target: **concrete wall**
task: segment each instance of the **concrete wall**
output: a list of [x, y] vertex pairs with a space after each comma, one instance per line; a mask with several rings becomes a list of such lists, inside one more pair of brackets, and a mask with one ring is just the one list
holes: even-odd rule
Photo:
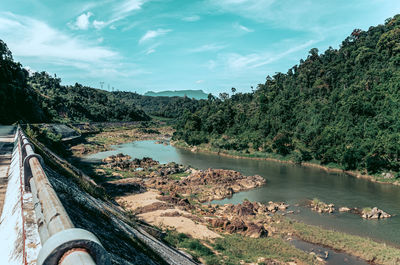
[[13, 154], [8, 176], [8, 184], [5, 198], [3, 211], [0, 220], [0, 264], [18, 265], [25, 264], [35, 265], [37, 256], [41, 247], [40, 240], [34, 220], [32, 197], [30, 193], [23, 194], [23, 178], [21, 170], [21, 160], [20, 153], [18, 148], [14, 148]]

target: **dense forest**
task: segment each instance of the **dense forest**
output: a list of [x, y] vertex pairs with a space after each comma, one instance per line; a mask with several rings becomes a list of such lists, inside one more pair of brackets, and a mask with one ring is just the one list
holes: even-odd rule
[[36, 72], [30, 75], [20, 63], [14, 62], [11, 52], [4, 42], [0, 40], [0, 124], [10, 124], [18, 121], [35, 123], [40, 122], [83, 122], [94, 121], [98, 122], [107, 121], [131, 121], [150, 120], [149, 114], [169, 118], [175, 118], [183, 114], [184, 109], [194, 110], [197, 105], [197, 101], [186, 97], [151, 97], [129, 92], [110, 92], [81, 85], [77, 83], [72, 86], [61, 85], [61, 79], [56, 76], [51, 76], [45, 72]]
[[51, 122], [70, 122], [93, 121], [99, 122], [104, 121], [137, 121], [150, 119], [145, 112], [136, 108], [134, 102], [123, 101], [116, 97], [112, 93], [102, 90], [84, 86], [77, 83], [72, 86], [65, 86], [61, 85], [61, 79], [56, 77], [51, 77], [48, 73], [44, 72], [39, 73], [37, 72], [32, 74], [28, 79], [28, 83], [33, 90], [37, 93], [40, 100], [42, 109], [46, 111], [47, 116]]
[[400, 166], [400, 14], [391, 19], [387, 19], [384, 25], [370, 27], [368, 31], [357, 29], [343, 41], [339, 49], [330, 48], [320, 55], [316, 48], [310, 50], [308, 57], [284, 73], [278, 73], [271, 77], [267, 76], [265, 84], [260, 84], [253, 93], [235, 94], [233, 88], [231, 97], [226, 93], [221, 94], [219, 98], [211, 97], [206, 101], [200, 102], [197, 111], [193, 112], [188, 111], [180, 118], [174, 138], [186, 141], [190, 145], [208, 144], [213, 147], [230, 150], [257, 151], [275, 153], [290, 157], [299, 162], [315, 159], [324, 164], [335, 163], [346, 169], [367, 169], [370, 174], [384, 170], [392, 170], [398, 173]]
[[200, 101], [192, 98], [173, 96], [175, 97], [159, 96], [156, 97], [152, 96], [146, 96], [140, 95], [136, 93], [126, 92], [113, 92], [114, 96], [123, 102], [132, 102], [140, 109], [146, 112], [147, 114], [161, 117], [170, 118], [177, 118], [183, 115], [184, 111], [194, 112], [198, 106]]

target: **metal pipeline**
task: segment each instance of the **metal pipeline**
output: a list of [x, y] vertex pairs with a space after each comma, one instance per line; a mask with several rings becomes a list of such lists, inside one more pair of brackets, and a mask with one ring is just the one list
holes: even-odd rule
[[49, 181], [42, 167], [43, 159], [34, 152], [34, 147], [23, 133], [21, 129], [18, 129], [24, 169], [25, 187], [27, 191], [31, 191], [33, 196], [36, 219], [38, 226], [42, 247], [38, 257], [37, 265], [75, 265], [79, 264], [88, 265], [106, 265], [110, 264], [110, 259], [108, 254], [102, 246], [97, 237], [88, 231], [75, 228], [66, 211]]

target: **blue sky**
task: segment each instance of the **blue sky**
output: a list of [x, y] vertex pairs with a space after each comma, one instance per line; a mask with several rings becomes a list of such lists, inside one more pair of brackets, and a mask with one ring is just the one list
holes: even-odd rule
[[385, 19], [400, 12], [400, 1], [396, 0], [189, 0], [104, 0], [95, 1], [75, 0], [64, 1], [43, 0], [0, 0], [0, 39], [4, 40], [12, 51], [15, 59], [34, 71], [46, 71], [62, 78], [64, 84], [72, 84], [76, 82], [95, 87], [100, 87], [100, 82], [104, 82], [104, 88], [112, 87], [116, 89], [141, 93], [148, 91], [199, 89], [216, 94], [236, 87], [239, 92], [249, 92], [251, 87], [264, 82], [267, 75], [272, 75], [276, 72], [284, 72], [307, 56], [309, 50], [315, 46], [322, 52], [330, 46], [338, 48], [341, 42], [355, 28], [367, 29], [373, 25], [382, 24]]

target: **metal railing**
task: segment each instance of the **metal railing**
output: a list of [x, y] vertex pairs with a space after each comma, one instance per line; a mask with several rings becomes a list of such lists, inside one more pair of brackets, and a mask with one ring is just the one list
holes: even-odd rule
[[95, 235], [88, 231], [83, 229], [75, 228], [72, 222], [47, 177], [42, 165], [43, 161], [42, 157], [34, 152], [34, 147], [24, 133], [20, 127], [18, 127], [17, 134], [22, 156], [24, 177], [24, 184], [25, 192], [31, 192], [33, 196], [34, 208], [38, 230], [42, 247], [39, 253], [37, 261], [37, 265], [76, 265], [80, 264], [87, 265], [107, 265], [111, 264], [109, 255]]

